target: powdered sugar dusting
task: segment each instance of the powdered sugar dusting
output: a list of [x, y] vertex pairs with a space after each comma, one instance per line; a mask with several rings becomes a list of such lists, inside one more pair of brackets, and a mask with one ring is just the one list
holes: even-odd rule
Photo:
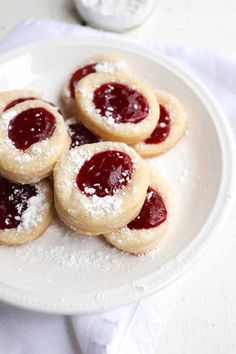
[[121, 211], [121, 207], [122, 203], [121, 198], [115, 195], [111, 196], [99, 197], [96, 195], [92, 195], [92, 196], [88, 198], [88, 200], [84, 202], [85, 210], [87, 210], [89, 214], [89, 215], [93, 215], [94, 218], [98, 218], [105, 214], [114, 215], [119, 215]]
[[32, 153], [35, 155], [41, 154], [42, 150], [38, 145], [34, 145], [32, 148]]
[[16, 116], [17, 112], [17, 111], [13, 109], [9, 109], [11, 110], [8, 110], [1, 115], [1, 117], [3, 124], [3, 129], [7, 134], [8, 130], [8, 127], [11, 120]]
[[77, 173], [84, 163], [86, 161], [90, 159], [96, 152], [92, 151], [87, 151], [84, 149], [80, 148], [78, 152], [78, 149], [71, 149], [68, 154], [68, 158], [71, 163], [72, 163], [74, 172]]
[[[51, 261], [53, 266], [58, 266], [57, 270], [60, 272], [62, 268], [67, 269], [71, 272], [79, 270], [83, 272], [88, 270], [92, 272], [98, 270], [105, 274], [115, 270], [119, 271], [124, 271], [127, 273], [132, 272], [142, 267], [143, 262], [146, 262], [150, 257], [153, 258], [158, 251], [153, 252], [137, 259], [122, 251], [118, 250], [107, 243], [101, 238], [95, 237], [97, 238], [80, 235], [68, 229], [59, 222], [57, 219], [50, 227], [50, 232], [46, 232], [44, 238], [36, 240], [32, 243], [28, 244], [16, 249], [16, 258], [28, 264], [32, 264], [42, 262]], [[128, 268], [121, 258], [128, 258], [130, 262], [130, 266]]]
[[78, 89], [78, 90], [82, 95], [82, 96], [86, 98], [91, 99], [93, 98], [93, 93], [92, 93], [84, 87], [82, 86], [81, 85]]
[[127, 244], [127, 242], [132, 241], [138, 234], [142, 234], [142, 239], [145, 239], [147, 242], [152, 240], [154, 236], [153, 235], [154, 229], [150, 228], [151, 229], [139, 230], [135, 230], [129, 229], [126, 225], [116, 232], [110, 234], [109, 236], [110, 240], [112, 240], [114, 241], [121, 246]]
[[28, 205], [26, 209], [23, 213], [21, 217], [21, 222], [18, 226], [17, 228], [17, 232], [27, 230], [29, 230], [35, 227], [41, 222], [42, 222], [42, 214], [44, 211], [49, 209], [49, 204], [47, 199], [46, 198], [46, 187], [39, 184], [37, 184], [36, 187], [37, 194], [36, 195], [31, 197], [28, 201]]
[[[44, 182], [40, 182], [34, 185], [33, 185], [35, 189], [36, 195], [31, 196], [27, 201], [25, 199], [23, 195], [22, 201], [20, 201], [15, 205], [18, 215], [15, 216], [15, 220], [19, 221], [18, 226], [14, 230], [14, 234], [12, 234], [12, 228], [4, 229], [4, 237], [8, 238], [8, 233], [11, 233], [11, 238], [17, 240], [24, 232], [29, 231], [37, 227], [43, 220], [43, 214], [48, 211], [51, 205], [51, 199], [48, 199], [50, 186]], [[19, 189], [16, 189], [13, 194], [9, 196], [9, 201], [14, 200], [14, 193], [21, 193]], [[23, 204], [25, 200], [26, 202], [26, 208], [22, 213]], [[8, 221], [6, 218], [6, 223]]]
[[96, 64], [95, 68], [96, 72], [100, 72], [111, 73], [118, 71], [122, 71], [126, 69], [127, 65], [126, 64], [124, 61], [119, 61], [115, 62], [103, 61], [103, 62]]
[[95, 188], [85, 186], [87, 187], [84, 188], [84, 192], [87, 194], [92, 195], [96, 192]]
[[173, 120], [176, 116], [176, 110], [174, 106], [170, 103], [166, 104], [164, 106], [169, 114], [171, 120]]

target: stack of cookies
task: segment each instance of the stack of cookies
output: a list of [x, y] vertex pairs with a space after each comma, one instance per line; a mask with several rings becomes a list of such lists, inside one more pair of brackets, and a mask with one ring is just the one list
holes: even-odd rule
[[164, 179], [142, 158], [159, 155], [173, 147], [184, 133], [185, 127], [185, 117], [181, 106], [177, 99], [167, 92], [154, 91], [146, 84], [134, 77], [126, 62], [118, 56], [109, 54], [97, 56], [84, 61], [70, 76], [63, 91], [63, 104], [62, 111], [52, 103], [44, 100], [35, 92], [20, 90], [0, 93], [0, 174], [0, 193], [1, 197], [0, 216], [0, 242], [7, 244], [20, 244], [31, 240], [44, 232], [53, 218], [52, 191], [47, 177], [53, 176], [54, 203], [58, 216], [66, 225], [80, 234], [93, 236], [103, 235], [108, 242], [120, 249], [136, 254], [144, 253], [156, 247], [165, 233], [170, 221], [171, 206], [170, 190]]

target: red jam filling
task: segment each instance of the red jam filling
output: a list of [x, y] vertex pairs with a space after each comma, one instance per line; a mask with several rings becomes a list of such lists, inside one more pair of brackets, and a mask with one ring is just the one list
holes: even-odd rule
[[121, 151], [109, 150], [97, 153], [90, 159], [85, 162], [81, 168], [77, 176], [76, 182], [79, 189], [85, 194], [89, 197], [90, 196], [95, 195], [99, 197], [111, 196], [126, 186], [130, 179], [133, 171], [133, 164], [130, 156]]
[[73, 98], [75, 98], [75, 87], [78, 81], [80, 80], [89, 74], [97, 72], [96, 71], [96, 65], [98, 64], [94, 63], [96, 64], [90, 64], [83, 67], [79, 69], [73, 73], [70, 80], [69, 85], [70, 96]]
[[71, 145], [71, 149], [72, 148], [86, 144], [95, 143], [99, 141], [98, 137], [96, 136], [85, 127], [81, 124], [75, 123], [69, 125], [69, 133], [72, 141]]
[[56, 121], [54, 116], [44, 108], [31, 108], [22, 112], [17, 115], [10, 121], [8, 129], [8, 136], [12, 141], [17, 148], [24, 151], [28, 148], [33, 144], [41, 141], [51, 137], [56, 127]]
[[147, 191], [146, 199], [142, 208], [139, 215], [132, 221], [127, 225], [128, 228], [132, 230], [148, 229], [156, 227], [165, 221], [167, 217], [167, 211], [164, 203], [161, 197], [153, 188], [149, 187]]
[[[23, 98], [19, 98], [12, 101], [5, 106], [4, 111], [4, 112], [9, 109], [20, 103], [24, 102], [28, 100], [36, 100], [39, 98], [33, 97], [25, 97]], [[59, 113], [61, 114], [61, 112], [59, 108], [54, 104], [52, 102], [43, 100], [45, 102], [56, 108]]]
[[20, 184], [16, 184], [9, 181], [2, 177], [0, 177], [0, 229], [10, 229], [15, 228], [19, 225], [21, 221], [21, 217], [23, 213], [28, 207], [28, 199], [37, 194], [35, 186], [31, 184], [26, 184], [24, 185]]
[[145, 141], [146, 144], [157, 144], [162, 142], [168, 137], [170, 130], [171, 126], [171, 122], [169, 114], [164, 107], [165, 106], [160, 105], [160, 117], [158, 123], [156, 127], [149, 138], [148, 137]]
[[147, 117], [149, 111], [149, 107], [148, 103], [146, 99], [142, 94], [135, 90], [123, 84], [110, 82], [102, 85], [95, 90], [93, 96], [93, 102], [98, 113], [102, 116], [108, 119], [112, 119], [116, 123], [131, 123], [136, 124], [140, 122]]

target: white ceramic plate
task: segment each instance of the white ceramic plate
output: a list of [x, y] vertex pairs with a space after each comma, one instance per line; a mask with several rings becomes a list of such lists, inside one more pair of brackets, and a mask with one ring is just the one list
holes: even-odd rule
[[170, 91], [178, 97], [184, 106], [187, 113], [188, 123], [188, 132], [176, 148], [162, 156], [151, 161], [166, 177], [172, 187], [175, 200], [175, 220], [158, 250], [147, 256], [138, 257], [123, 253], [109, 246], [99, 238], [79, 237], [58, 223], [51, 226], [44, 236], [27, 245], [16, 248], [0, 247], [0, 299], [9, 303], [35, 310], [56, 313], [72, 314], [109, 309], [135, 301], [161, 288], [174, 279], [200, 254], [219, 222], [227, 204], [228, 195], [232, 191], [233, 167], [233, 143], [225, 117], [210, 94], [196, 78], [165, 56], [150, 53], [134, 44], [114, 38], [90, 35], [79, 39], [63, 39], [43, 42], [39, 44], [26, 46], [2, 56], [0, 60], [0, 89], [31, 88], [42, 92], [47, 99], [57, 101], [62, 88], [69, 74], [80, 61], [91, 55], [107, 52], [115, 52], [125, 57], [139, 77], [145, 80], [155, 88]]

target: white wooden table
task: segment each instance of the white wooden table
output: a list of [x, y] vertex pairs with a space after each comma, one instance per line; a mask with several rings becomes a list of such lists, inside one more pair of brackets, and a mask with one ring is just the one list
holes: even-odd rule
[[[208, 248], [205, 255], [173, 286], [179, 290], [177, 304], [157, 349], [157, 354], [236, 354], [236, 220], [235, 213], [232, 209], [231, 214]], [[157, 0], [157, 5], [151, 16], [143, 25], [124, 34], [126, 36], [142, 38], [158, 39], [162, 43], [176, 43], [202, 47], [206, 47], [226, 52], [236, 55], [236, 27], [235, 23], [236, 7], [236, 0]], [[26, 0], [1, 0], [0, 23], [0, 41], [12, 26], [19, 21], [31, 17], [40, 17], [75, 23], [79, 20], [71, 0], [42, 0], [38, 1]]]

